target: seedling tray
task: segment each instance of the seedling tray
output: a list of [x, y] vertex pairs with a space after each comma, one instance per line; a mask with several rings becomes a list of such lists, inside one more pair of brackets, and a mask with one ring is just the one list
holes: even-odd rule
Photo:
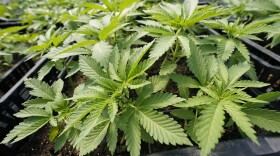
[[6, 28], [14, 26], [21, 26], [22, 24], [22, 23], [15, 21], [12, 21], [8, 22], [0, 22], [0, 30], [2, 28]]
[[[280, 141], [280, 137], [258, 137], [258, 140], [260, 144], [260, 146], [259, 146], [250, 140], [248, 139], [244, 139], [234, 140], [222, 142], [218, 144], [210, 155], [217, 156], [251, 156], [255, 155], [278, 156], [280, 155], [280, 147], [279, 149]], [[188, 148], [178, 149], [157, 153], [151, 154], [146, 156], [168, 156], [172, 155], [177, 156], [185, 156], [189, 155], [194, 156], [200, 156], [200, 150], [196, 147], [192, 147]]]
[[0, 17], [0, 23], [5, 22], [18, 22], [20, 20], [16, 19], [11, 19]]
[[29, 57], [27, 56], [21, 60], [5, 73], [0, 79], [0, 90], [4, 93], [8, 92], [27, 72], [35, 65], [34, 61], [30, 59], [31, 60], [25, 60]]

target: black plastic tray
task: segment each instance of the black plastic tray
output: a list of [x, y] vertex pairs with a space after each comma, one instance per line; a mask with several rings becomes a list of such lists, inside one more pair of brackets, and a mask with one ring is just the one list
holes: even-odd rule
[[0, 17], [0, 23], [3, 22], [19, 22], [19, 19], [11, 19]]
[[29, 57], [28, 56], [22, 59], [17, 63], [2, 76], [0, 78], [0, 90], [4, 93], [8, 92], [27, 72], [35, 65], [34, 61], [30, 59], [31, 60], [25, 60]]
[[6, 28], [16, 26], [22, 26], [22, 23], [21, 23], [17, 21], [12, 21], [8, 22], [0, 22], [0, 30], [2, 28]]
[[[210, 155], [215, 156], [279, 156], [280, 154], [280, 137], [272, 136], [274, 137], [258, 137], [258, 140], [260, 144], [260, 146], [259, 146], [250, 140], [248, 139], [233, 140], [222, 142], [219, 143], [215, 148]], [[196, 147], [190, 147], [188, 148], [178, 149], [157, 153], [146, 155], [149, 156], [200, 156], [200, 150]]]
[[[13, 129], [13, 127], [19, 124], [22, 120], [13, 116], [13, 114], [17, 113], [19, 110], [23, 108], [22, 103], [26, 101], [31, 98], [31, 94], [30, 96], [29, 91], [26, 87], [25, 88], [24, 81], [26, 78], [30, 78], [36, 76], [41, 67], [47, 62], [47, 58], [43, 58], [37, 62], [12, 88], [8, 90], [8, 91], [5, 95], [1, 97], [0, 102], [0, 140], [4, 140], [3, 139], [9, 131]], [[26, 140], [23, 140], [23, 141], [13, 144], [0, 145], [0, 152], [1, 154], [10, 155], [15, 155], [18, 149]], [[66, 71], [64, 69], [62, 72], [57, 70], [54, 67], [44, 78], [43, 80], [48, 83], [51, 84], [58, 79], [61, 78], [63, 79], [66, 75]]]

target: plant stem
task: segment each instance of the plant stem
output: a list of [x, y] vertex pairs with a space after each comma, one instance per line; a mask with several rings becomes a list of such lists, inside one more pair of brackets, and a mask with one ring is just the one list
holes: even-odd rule
[[174, 50], [172, 62], [175, 63], [176, 63], [176, 61], [177, 55], [176, 57], [179, 47], [179, 43], [176, 39], [176, 43], [175, 50]]

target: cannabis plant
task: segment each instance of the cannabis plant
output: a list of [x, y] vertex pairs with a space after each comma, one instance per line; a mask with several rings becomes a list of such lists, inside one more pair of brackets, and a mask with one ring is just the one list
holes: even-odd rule
[[[268, 131], [276, 132], [280, 133], [280, 128], [279, 119], [280, 113], [275, 111], [270, 110], [263, 108], [268, 102], [264, 101], [270, 96], [274, 96], [279, 97], [279, 92], [265, 94], [260, 96], [259, 98], [254, 98], [247, 94], [244, 90], [249, 87], [256, 88], [267, 86], [268, 84], [256, 81], [246, 80], [240, 80], [240, 77], [250, 69], [250, 65], [245, 62], [227, 68], [224, 64], [213, 57], [205, 57], [201, 51], [193, 44], [191, 44], [191, 49], [193, 53], [188, 61], [188, 64], [191, 70], [197, 79], [181, 75], [173, 75], [173, 80], [177, 82], [180, 85], [184, 85], [184, 80], [188, 88], [195, 88], [199, 89], [196, 96], [194, 96], [179, 104], [177, 106], [182, 108], [173, 111], [174, 115], [187, 121], [186, 129], [192, 140], [196, 142], [201, 149], [201, 155], [208, 155], [218, 142], [225, 130], [224, 128], [226, 124], [225, 122], [234, 122], [238, 129], [253, 141], [258, 144], [256, 132], [253, 128], [253, 124]], [[205, 62], [209, 62], [209, 64], [205, 64]]]
[[228, 11], [215, 6], [213, 5], [215, 4], [202, 7], [198, 7], [198, 0], [185, 0], [183, 4], [178, 3], [178, 4], [169, 3], [165, 2], [161, 2], [161, 4], [154, 6], [151, 10], [147, 10], [143, 11], [148, 15], [148, 18], [153, 20], [141, 20], [137, 22], [144, 25], [139, 29], [142, 31], [148, 32], [151, 34], [156, 35], [157, 41], [151, 53], [151, 57], [159, 57], [161, 56], [170, 49], [171, 49], [172, 62], [175, 63], [182, 57], [188, 57], [192, 54], [189, 49], [189, 34], [192, 34], [197, 23], [205, 19], [211, 18], [225, 13]]
[[[37, 35], [35, 34], [26, 34], [22, 35], [19, 33], [28, 27], [26, 26], [17, 26], [13, 27], [10, 27], [2, 29], [0, 29], [0, 56], [2, 63], [6, 64], [7, 65], [11, 65], [11, 64], [13, 60], [13, 56], [15, 53], [19, 54], [26, 49], [29, 44], [33, 42]], [[17, 46], [13, 46], [16, 44], [17, 44]], [[3, 61], [2, 59], [3, 56]]]
[[[184, 101], [184, 99], [168, 93], [158, 93], [166, 85], [158, 85], [158, 81], [162, 81], [160, 77], [151, 77], [148, 81], [145, 77], [145, 71], [151, 67], [156, 60], [153, 58], [142, 59], [154, 42], [151, 42], [143, 47], [134, 49], [119, 49], [116, 45], [115, 47], [109, 46], [102, 47], [103, 53], [106, 51], [109, 59], [104, 59], [104, 55], [95, 55], [94, 57], [84, 56], [80, 56], [79, 61], [80, 70], [90, 79], [90, 81], [77, 87], [74, 96], [68, 99], [69, 102], [64, 101], [66, 111], [59, 121], [64, 121], [64, 128], [58, 126], [59, 134], [56, 139], [56, 150], [62, 147], [66, 140], [67, 140], [76, 148], [80, 151], [80, 155], [84, 155], [95, 149], [102, 141], [105, 137], [110, 151], [114, 154], [118, 138], [118, 129], [123, 130], [128, 151], [133, 155], [140, 155], [140, 149], [141, 139], [147, 135], [143, 136], [140, 134], [145, 133], [161, 143], [176, 145], [191, 144], [183, 130], [178, 123], [171, 118], [156, 110], [162, 108]], [[14, 142], [19, 141], [28, 135], [34, 132], [51, 120], [50, 115], [48, 115], [36, 122], [34, 118], [26, 120], [8, 134], [2, 143], [7, 143], [15, 138]], [[39, 88], [31, 92], [31, 94], [39, 97], [46, 98], [46, 100], [53, 100], [57, 99], [54, 95], [61, 97], [53, 91], [45, 84], [40, 87], [37, 83], [31, 84], [28, 82], [37, 82], [38, 80], [31, 80], [26, 83], [31, 88], [35, 85]], [[137, 99], [132, 98], [131, 91], [136, 89]], [[30, 125], [34, 126], [25, 133], [18, 134], [23, 131]], [[21, 114], [29, 109], [28, 108], [15, 115], [24, 117]], [[33, 101], [24, 104], [32, 106]], [[72, 129], [77, 129], [75, 134], [71, 133]], [[48, 108], [48, 113], [52, 114], [52, 110]], [[41, 114], [35, 110], [32, 110], [36, 114]], [[33, 105], [35, 107], [42, 107], [38, 104], [39, 106]], [[51, 103], [57, 104], [55, 101]]]
[[[257, 34], [264, 33], [272, 32], [276, 30], [276, 28], [270, 25], [263, 24], [262, 22], [253, 22], [248, 24], [242, 23], [238, 20], [233, 22], [229, 22], [223, 18], [222, 20], [218, 20], [212, 21], [208, 20], [203, 22], [205, 25], [211, 28], [220, 30], [222, 34], [211, 35], [205, 37], [201, 44], [205, 44], [204, 51], [208, 53], [216, 53], [219, 59], [223, 61], [228, 61], [230, 58], [230, 64], [237, 64], [234, 62], [241, 62], [246, 61], [250, 63], [249, 51], [246, 46], [242, 41], [244, 39], [248, 39], [260, 41], [263, 40], [257, 36]], [[257, 78], [253, 64], [251, 64], [252, 69], [247, 73], [250, 77], [252, 79], [256, 80]], [[216, 45], [215, 52], [213, 52], [211, 48], [207, 48], [209, 45]]]

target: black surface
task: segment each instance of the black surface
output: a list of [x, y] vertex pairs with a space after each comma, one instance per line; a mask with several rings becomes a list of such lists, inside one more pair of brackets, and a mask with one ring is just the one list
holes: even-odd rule
[[[259, 146], [250, 140], [248, 139], [233, 140], [229, 141], [221, 142], [217, 145], [210, 155], [213, 156], [280, 156], [280, 137], [259, 137], [258, 140], [260, 144], [260, 146]], [[149, 156], [200, 156], [200, 150], [196, 147], [188, 147], [190, 148], [179, 149], [168, 151], [157, 153], [146, 155]]]

